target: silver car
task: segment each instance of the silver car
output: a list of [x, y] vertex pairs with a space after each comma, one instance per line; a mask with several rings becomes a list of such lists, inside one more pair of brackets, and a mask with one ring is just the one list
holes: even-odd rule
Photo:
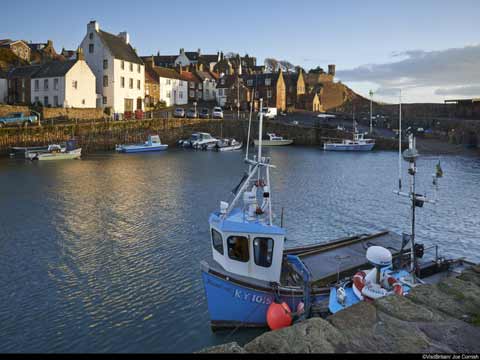
[[224, 117], [223, 111], [221, 107], [215, 107], [212, 112], [212, 118], [215, 119], [223, 119]]
[[174, 113], [174, 117], [179, 118], [185, 118], [186, 114], [185, 115], [185, 110], [182, 108], [179, 108], [175, 109]]

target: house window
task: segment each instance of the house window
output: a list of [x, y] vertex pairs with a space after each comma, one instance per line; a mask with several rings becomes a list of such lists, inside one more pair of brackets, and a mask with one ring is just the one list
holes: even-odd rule
[[34, 87], [35, 91], [39, 91], [39, 80], [35, 80], [35, 84]]
[[85, 105], [86, 102], [85, 99], [82, 99], [82, 105]]
[[54, 96], [54, 106], [57, 107], [59, 106], [59, 101], [58, 96]]
[[94, 39], [93, 38], [93, 33], [90, 33], [89, 36], [90, 40]]
[[72, 83], [73, 88], [76, 89], [78, 88], [78, 81], [74, 80]]
[[108, 76], [104, 76], [103, 79], [103, 85], [104, 87], [108, 87]]
[[39, 97], [37, 96], [35, 96], [34, 101], [34, 102], [36, 105], [39, 101]]
[[221, 79], [221, 84], [224, 85], [225, 85], [225, 79]]
[[179, 98], [182, 99], [183, 99], [183, 93], [181, 90], [179, 93]]
[[201, 83], [199, 84], [198, 85], [198, 89], [201, 90], [203, 89], [203, 87]]
[[94, 44], [89, 44], [89, 53], [92, 53], [90, 54], [94, 53]]
[[103, 99], [103, 104], [106, 105], [107, 103], [107, 97], [104, 96]]
[[224, 255], [224, 251], [223, 240], [221, 234], [217, 231], [213, 229], [212, 230], [212, 238], [213, 246], [217, 252], [218, 252], [222, 255]]
[[189, 95], [191, 98], [195, 97], [195, 91], [191, 91], [190, 90]]
[[131, 77], [129, 80], [129, 88], [132, 89], [133, 89], [133, 80]]
[[49, 104], [49, 98], [50, 97], [46, 96], [44, 98], [44, 106], [48, 106]]
[[270, 98], [268, 99], [272, 98], [272, 90], [268, 89], [270, 90], [267, 90], [267, 98]]
[[140, 91], [141, 87], [141, 80], [137, 80], [137, 89], [139, 89]]
[[103, 61], [103, 69], [108, 69], [108, 61], [109, 60], [105, 59]]
[[249, 252], [249, 245], [248, 238], [240, 236], [233, 236], [228, 238], [227, 242], [228, 248], [228, 255], [230, 259], [237, 261], [246, 263], [250, 261]]
[[138, 73], [141, 73], [141, 65], [139, 64], [137, 64], [137, 69]]
[[209, 96], [210, 94], [209, 95], [209, 91], [210, 90], [206, 89], [206, 96]]
[[166, 85], [171, 85], [171, 80], [169, 79], [166, 80]]
[[133, 72], [133, 63], [130, 63], [130, 72]]
[[255, 238], [253, 245], [254, 252], [254, 256], [255, 264], [258, 266], [267, 268], [271, 267], [273, 260], [274, 240], [270, 238]]
[[247, 85], [249, 86], [253, 86], [253, 80], [247, 80]]
[[47, 90], [48, 90], [49, 86], [49, 81], [50, 80], [46, 79], [44, 81], [44, 89]]
[[121, 77], [121, 88], [125, 88], [125, 78], [123, 77]]
[[192, 82], [190, 82], [189, 85], [190, 85], [190, 89], [191, 89], [195, 88], [195, 84]]
[[271, 80], [272, 79], [268, 78], [266, 79], [265, 80], [265, 85], [267, 86], [271, 86]]
[[59, 79], [54, 79], [54, 90], [58, 90], [59, 86]]
[[167, 98], [171, 98], [171, 91], [167, 91]]
[[125, 68], [125, 61], [122, 60], [121, 63], [121, 69], [124, 70]]

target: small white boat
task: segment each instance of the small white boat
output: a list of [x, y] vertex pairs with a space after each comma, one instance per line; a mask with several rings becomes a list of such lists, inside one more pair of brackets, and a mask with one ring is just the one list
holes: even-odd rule
[[81, 148], [70, 150], [68, 146], [65, 148], [59, 145], [55, 144], [53, 145], [49, 145], [46, 152], [29, 152], [27, 157], [31, 160], [45, 161], [58, 160], [65, 160], [80, 159], [82, 150]]
[[216, 146], [216, 150], [221, 152], [242, 150], [241, 149], [243, 148], [243, 143], [238, 141], [234, 139], [222, 139], [217, 142]]
[[[284, 138], [273, 133], [267, 133], [267, 138], [263, 139], [262, 142], [262, 146], [285, 146], [293, 144], [293, 140], [289, 140], [285, 139]], [[259, 140], [254, 140], [255, 146], [259, 146]]]
[[144, 144], [128, 145], [116, 145], [116, 151], [122, 153], [132, 153], [149, 152], [164, 151], [168, 149], [168, 145], [162, 144], [159, 135], [152, 135], [148, 137], [148, 140]]
[[189, 139], [183, 140], [179, 140], [177, 144], [182, 147], [187, 148], [192, 148], [198, 150], [211, 150], [215, 148], [219, 140], [213, 137], [208, 133], [194, 133]]
[[324, 143], [324, 151], [371, 151], [375, 146], [375, 140], [371, 139], [365, 139], [363, 134], [355, 132], [353, 140], [344, 140], [339, 143]]

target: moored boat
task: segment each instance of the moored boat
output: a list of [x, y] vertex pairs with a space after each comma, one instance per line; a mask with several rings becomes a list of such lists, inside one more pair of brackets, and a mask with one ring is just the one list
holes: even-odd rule
[[215, 150], [220, 151], [218, 152], [234, 151], [241, 150], [243, 147], [243, 143], [238, 141], [234, 139], [220, 139], [216, 144]]
[[189, 139], [180, 140], [177, 142], [178, 146], [186, 148], [192, 148], [198, 150], [211, 150], [215, 148], [219, 140], [215, 138], [209, 133], [193, 133]]
[[[293, 142], [295, 141], [286, 139], [273, 133], [268, 133], [266, 138], [265, 136], [265, 138], [261, 140], [262, 144], [262, 146], [287, 146], [293, 144]], [[256, 140], [254, 140], [255, 146], [259, 146], [260, 142], [260, 139]]]
[[[330, 286], [340, 274], [344, 276], [353, 272], [365, 264], [365, 243], [401, 250], [401, 237], [388, 231], [375, 234], [365, 234], [311, 246], [285, 249], [286, 231], [282, 224], [275, 224], [273, 215], [270, 169], [274, 167], [269, 158], [263, 157], [261, 144], [258, 148], [258, 155], [252, 159], [248, 159], [248, 147], [245, 161], [249, 169], [234, 192], [234, 198], [231, 203], [221, 202], [219, 211], [212, 213], [209, 220], [211, 245], [214, 261], [201, 261], [201, 268], [212, 328], [245, 327], [266, 327], [269, 323], [268, 316], [270, 309], [278, 303], [298, 314], [300, 318], [310, 316], [314, 308], [327, 310]], [[263, 116], [260, 120], [259, 141], [262, 136]], [[339, 264], [336, 258], [345, 260]]]
[[82, 149], [76, 147], [76, 140], [68, 140], [65, 148], [57, 144], [49, 145], [46, 151], [30, 152], [29, 151], [27, 155], [30, 160], [39, 161], [67, 160], [72, 160], [81, 158]]
[[151, 152], [164, 151], [168, 149], [168, 145], [162, 144], [159, 135], [152, 135], [148, 137], [148, 139], [144, 144], [128, 145], [116, 145], [116, 151], [122, 153], [134, 153]]
[[375, 140], [371, 139], [365, 139], [363, 134], [356, 132], [354, 134], [353, 140], [348, 139], [338, 143], [324, 143], [324, 151], [371, 151], [375, 146]]

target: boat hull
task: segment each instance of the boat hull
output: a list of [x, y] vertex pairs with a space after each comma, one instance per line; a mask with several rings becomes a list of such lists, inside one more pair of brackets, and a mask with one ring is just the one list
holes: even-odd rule
[[120, 147], [116, 150], [121, 153], [137, 153], [154, 152], [165, 151], [168, 149], [168, 145], [162, 145], [160, 146], [149, 146], [151, 147], [145, 146], [127, 146]]
[[[262, 142], [262, 146], [285, 146], [292, 145], [294, 141], [292, 140], [279, 140], [277, 141], [265, 140], [263, 141]], [[259, 141], [257, 140], [254, 141], [255, 145], [255, 146], [259, 146]]]
[[364, 151], [372, 151], [375, 146], [374, 142], [371, 144], [324, 144], [324, 150], [327, 151], [355, 151], [359, 152]]
[[[263, 328], [267, 327], [266, 314], [275, 297], [274, 290], [267, 288], [263, 288], [256, 285], [236, 280], [224, 275], [215, 273], [207, 270], [202, 265], [202, 276], [211, 322], [211, 327], [215, 330], [227, 328]], [[292, 311], [296, 311], [297, 307], [303, 300], [303, 291], [298, 290], [290, 292], [280, 290], [280, 299], [288, 304]], [[317, 294], [312, 297], [313, 303], [324, 301], [328, 298], [328, 291]]]
[[32, 157], [31, 156], [31, 160], [46, 161], [67, 160], [71, 160], [80, 159], [81, 157], [81, 149], [79, 149], [66, 153], [44, 154], [38, 154]]

